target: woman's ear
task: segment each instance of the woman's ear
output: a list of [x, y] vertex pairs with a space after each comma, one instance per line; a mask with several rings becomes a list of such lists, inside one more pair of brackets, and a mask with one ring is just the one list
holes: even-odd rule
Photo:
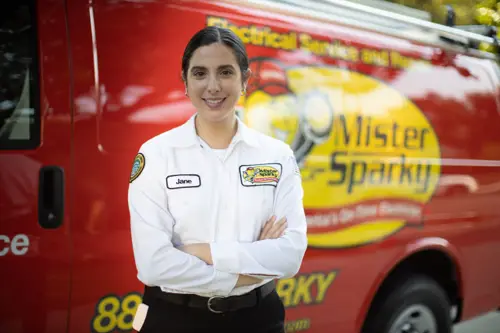
[[250, 68], [248, 68], [245, 72], [244, 76], [244, 80], [245, 84], [248, 84], [248, 82], [252, 75], [252, 72]]
[[243, 91], [246, 91], [247, 86], [250, 78], [251, 78], [252, 74], [252, 71], [249, 69], [247, 69], [244, 74], [243, 76], [242, 85]]
[[187, 82], [186, 77], [184, 72], [182, 72], [181, 77], [182, 80], [184, 84], [185, 89], [185, 93], [186, 97], [188, 95]]

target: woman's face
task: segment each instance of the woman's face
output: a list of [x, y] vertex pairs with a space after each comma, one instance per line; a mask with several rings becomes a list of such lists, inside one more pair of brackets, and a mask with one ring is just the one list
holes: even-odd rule
[[198, 112], [199, 116], [206, 120], [213, 122], [223, 121], [233, 114], [236, 104], [240, 98], [243, 86], [242, 81], [242, 74], [232, 49], [220, 43], [215, 43], [210, 45], [199, 47], [193, 54], [190, 60], [188, 71], [186, 75], [188, 95]]

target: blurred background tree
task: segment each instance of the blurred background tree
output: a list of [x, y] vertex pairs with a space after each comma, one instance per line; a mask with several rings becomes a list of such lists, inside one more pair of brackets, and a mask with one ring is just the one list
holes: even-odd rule
[[387, 1], [399, 4], [413, 8], [426, 11], [431, 14], [433, 22], [444, 24], [446, 17], [446, 6], [449, 5], [454, 8], [456, 15], [456, 25], [485, 24], [500, 26], [500, 0], [385, 0]]
[[[428, 12], [431, 16], [433, 22], [437, 23], [444, 24], [446, 20], [447, 10], [446, 6], [449, 5], [455, 10], [456, 18], [456, 25], [473, 25], [478, 24], [485, 25], [496, 26], [498, 30], [498, 36], [500, 39], [500, 0], [385, 0], [388, 1]], [[482, 44], [482, 49], [492, 51], [491, 49]]]

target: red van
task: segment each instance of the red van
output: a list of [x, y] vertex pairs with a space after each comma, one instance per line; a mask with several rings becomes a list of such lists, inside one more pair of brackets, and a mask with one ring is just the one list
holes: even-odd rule
[[437, 25], [425, 20], [340, 0], [303, 1], [87, 0], [20, 0], [0, 2], [0, 261], [2, 269], [0, 327], [1, 333], [100, 333], [132, 331], [132, 318], [141, 299], [142, 286], [137, 280], [131, 245], [127, 199], [128, 181], [134, 157], [142, 141], [184, 123], [195, 111], [183, 92], [180, 70], [181, 56], [188, 39], [203, 26], [215, 25], [232, 29], [247, 45], [253, 76], [246, 96], [242, 96], [237, 113], [248, 125], [291, 145], [301, 169], [305, 194], [304, 205], [307, 214], [309, 247], [298, 276], [277, 281], [277, 289], [287, 308], [287, 331], [353, 333], [438, 332], [438, 329], [500, 307], [500, 127], [500, 73], [497, 54], [479, 51], [483, 45], [499, 50], [496, 38], [460, 27]]

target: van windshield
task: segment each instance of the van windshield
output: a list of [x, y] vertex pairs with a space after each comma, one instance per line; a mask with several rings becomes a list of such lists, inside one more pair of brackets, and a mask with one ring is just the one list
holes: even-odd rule
[[37, 104], [38, 87], [37, 76], [37, 53], [35, 35], [35, 20], [33, 1], [25, 0], [18, 0], [14, 1], [0, 1], [0, 149], [35, 149], [40, 143], [40, 129], [39, 108]]

